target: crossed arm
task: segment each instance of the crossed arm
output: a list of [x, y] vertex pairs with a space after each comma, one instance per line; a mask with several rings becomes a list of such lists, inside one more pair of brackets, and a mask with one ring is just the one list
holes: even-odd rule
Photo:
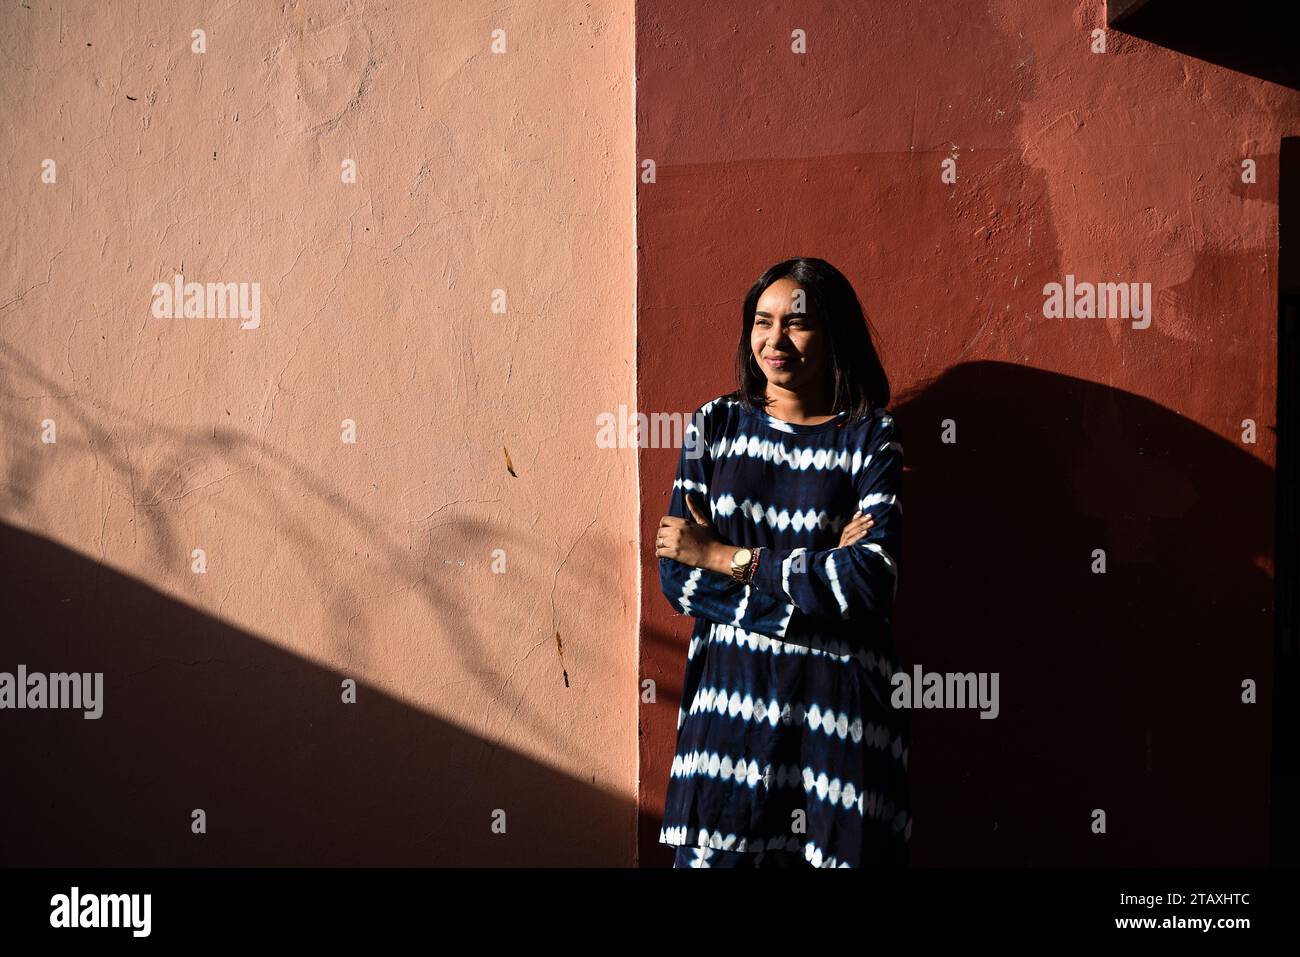
[[690, 615], [782, 638], [793, 624], [808, 619], [839, 623], [873, 617], [889, 620], [897, 587], [897, 557], [901, 534], [902, 447], [898, 428], [891, 415], [885, 415], [871, 432], [870, 447], [863, 450], [863, 462], [855, 477], [859, 509], [873, 519], [857, 542], [828, 549], [762, 549], [756, 574], [750, 584], [735, 583], [728, 572], [735, 547], [718, 539], [701, 507], [690, 504], [688, 495], [707, 504], [712, 468], [708, 442], [703, 442], [703, 455], [691, 456], [683, 448], [668, 515], [661, 520], [660, 531], [669, 546], [659, 549], [661, 590], [674, 609]]

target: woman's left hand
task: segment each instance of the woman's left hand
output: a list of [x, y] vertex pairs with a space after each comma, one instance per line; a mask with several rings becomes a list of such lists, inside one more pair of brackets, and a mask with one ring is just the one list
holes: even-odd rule
[[689, 566], [708, 569], [713, 569], [718, 565], [721, 547], [726, 546], [716, 535], [710, 522], [696, 505], [693, 494], [686, 497], [686, 505], [694, 518], [694, 522], [672, 516], [662, 516], [657, 532], [656, 545], [656, 557], [671, 558]]

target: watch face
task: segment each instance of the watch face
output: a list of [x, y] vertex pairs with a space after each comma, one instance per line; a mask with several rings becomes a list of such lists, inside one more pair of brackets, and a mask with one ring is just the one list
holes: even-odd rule
[[752, 559], [752, 550], [745, 548], [740, 548], [734, 555], [732, 561], [734, 566], [746, 566]]

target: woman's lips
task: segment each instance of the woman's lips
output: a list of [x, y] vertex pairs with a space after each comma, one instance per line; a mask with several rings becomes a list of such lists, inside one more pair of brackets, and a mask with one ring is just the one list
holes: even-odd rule
[[787, 356], [767, 356], [764, 361], [775, 369], [783, 369], [788, 367], [793, 364], [793, 357]]

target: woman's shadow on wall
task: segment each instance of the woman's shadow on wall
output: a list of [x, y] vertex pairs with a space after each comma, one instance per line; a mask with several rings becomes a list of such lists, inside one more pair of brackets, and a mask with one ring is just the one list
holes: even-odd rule
[[[1000, 362], [960, 364], [892, 404], [905, 435], [904, 539], [895, 633], [906, 670], [998, 673], [998, 716], [981, 719], [979, 710], [917, 710], [911, 754], [915, 864], [1260, 865], [1267, 863], [1272, 632], [1273, 471], [1243, 442], [1229, 440], [1140, 396], [1062, 375]], [[1272, 444], [1270, 410], [1259, 410], [1257, 440], [1266, 449]], [[1222, 434], [1240, 437], [1242, 419], [1225, 413]], [[1246, 681], [1255, 682], [1259, 704], [1242, 702]]]

